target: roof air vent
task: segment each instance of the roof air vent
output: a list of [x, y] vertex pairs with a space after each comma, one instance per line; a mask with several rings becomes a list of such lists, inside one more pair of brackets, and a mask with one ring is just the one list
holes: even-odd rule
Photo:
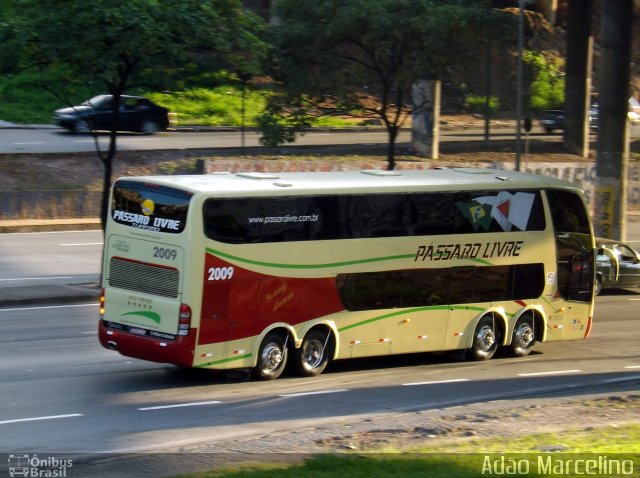
[[276, 174], [272, 173], [254, 172], [243, 172], [241, 173], [237, 173], [237, 176], [250, 179], [255, 179], [259, 180], [266, 179], [270, 179], [272, 180], [281, 178]]
[[374, 176], [386, 177], [389, 176], [400, 176], [402, 175], [398, 172], [394, 170], [362, 170], [361, 173]]

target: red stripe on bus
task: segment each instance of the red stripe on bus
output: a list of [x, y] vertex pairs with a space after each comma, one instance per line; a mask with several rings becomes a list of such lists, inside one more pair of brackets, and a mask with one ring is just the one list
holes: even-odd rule
[[[294, 325], [344, 310], [336, 288], [335, 278], [293, 278], [273, 276], [252, 271], [231, 264], [208, 253], [205, 260], [204, 282], [198, 345], [217, 343], [260, 335], [271, 324], [279, 322]], [[219, 277], [210, 271], [225, 268], [226, 273]]]

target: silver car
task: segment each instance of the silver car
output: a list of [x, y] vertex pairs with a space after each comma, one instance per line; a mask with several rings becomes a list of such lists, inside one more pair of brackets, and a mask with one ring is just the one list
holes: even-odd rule
[[640, 287], [640, 254], [634, 249], [628, 245], [621, 242], [605, 239], [596, 239], [597, 253], [596, 286], [596, 296], [602, 289]]

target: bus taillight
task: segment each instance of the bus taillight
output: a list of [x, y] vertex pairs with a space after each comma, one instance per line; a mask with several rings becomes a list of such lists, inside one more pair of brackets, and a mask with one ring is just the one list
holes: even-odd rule
[[185, 304], [180, 304], [180, 311], [178, 329], [178, 336], [188, 336], [191, 324], [191, 319], [192, 315], [191, 308]]
[[105, 290], [103, 287], [101, 290], [99, 306], [99, 315], [100, 319], [104, 319], [105, 309]]

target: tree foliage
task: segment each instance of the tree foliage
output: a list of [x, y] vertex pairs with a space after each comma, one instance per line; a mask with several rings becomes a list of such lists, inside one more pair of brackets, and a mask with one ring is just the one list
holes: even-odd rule
[[532, 51], [526, 51], [523, 55], [523, 60], [530, 70], [529, 74], [532, 78], [530, 85], [530, 108], [535, 111], [541, 111], [545, 109], [556, 107], [564, 104], [564, 88], [565, 84], [564, 77], [560, 69], [560, 59], [555, 62], [547, 58], [540, 53]]
[[[205, 70], [225, 69], [244, 75], [256, 73], [260, 59], [267, 47], [258, 37], [262, 22], [243, 7], [240, 0], [133, 0], [110, 2], [99, 0], [7, 0], [9, 10], [2, 16], [4, 42], [0, 47], [0, 59], [5, 60], [4, 73], [36, 68], [43, 74], [38, 86], [45, 88], [69, 104], [74, 85], [90, 82], [95, 85], [96, 93], [114, 94], [113, 114], [117, 117], [121, 95], [134, 88], [161, 89]], [[102, 217], [106, 218], [108, 190], [111, 182], [112, 164], [116, 151], [116, 131], [111, 131], [108, 150], [103, 152], [96, 146], [105, 169]]]
[[411, 85], [418, 79], [437, 79], [446, 68], [468, 53], [468, 39], [481, 30], [483, 16], [489, 9], [485, 2], [458, 0], [279, 0], [274, 4], [278, 21], [271, 31], [271, 40], [274, 46], [273, 74], [281, 80], [289, 98], [304, 102], [308, 109], [338, 113], [344, 111], [362, 116], [379, 118], [385, 125], [389, 134], [388, 160], [390, 170], [394, 167], [394, 145], [399, 129], [411, 114]]

